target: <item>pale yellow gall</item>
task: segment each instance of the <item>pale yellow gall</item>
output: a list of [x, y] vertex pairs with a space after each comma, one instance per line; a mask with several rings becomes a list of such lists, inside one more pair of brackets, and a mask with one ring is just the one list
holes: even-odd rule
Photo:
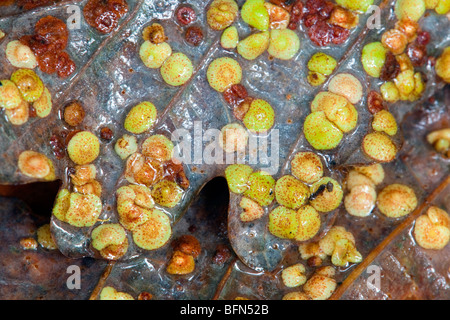
[[108, 286], [103, 288], [100, 294], [100, 300], [134, 300], [134, 298], [129, 294], [123, 292], [119, 292], [115, 289], [112, 287]]
[[304, 284], [305, 283], [307, 279], [305, 275], [306, 269], [302, 264], [298, 263], [298, 264], [293, 265], [286, 268], [282, 270], [281, 277], [284, 285], [291, 288], [293, 287], [297, 287]]
[[416, 241], [420, 246], [426, 249], [441, 250], [447, 245], [450, 240], [450, 218], [447, 212], [435, 206], [431, 206], [425, 214], [416, 219], [413, 233]]
[[15, 40], [8, 43], [6, 49], [6, 57], [10, 63], [14, 66], [18, 68], [22, 68], [33, 69], [38, 65], [36, 57], [33, 53], [31, 49], [17, 40]]
[[240, 202], [240, 206], [243, 210], [243, 211], [240, 215], [240, 220], [243, 222], [250, 222], [261, 218], [264, 214], [264, 210], [257, 202], [245, 197], [243, 197]]
[[33, 151], [28, 150], [23, 152], [19, 155], [18, 164], [19, 169], [21, 173], [29, 177], [48, 180], [52, 180], [54, 177], [54, 168], [51, 160], [44, 155], [40, 153]]
[[98, 157], [100, 150], [100, 146], [99, 139], [92, 133], [88, 131], [82, 131], [77, 133], [73, 136], [69, 142], [67, 147], [67, 151], [71, 160], [77, 164], [80, 165], [88, 164], [94, 161]]
[[44, 248], [48, 250], [52, 250], [57, 249], [57, 247], [54, 241], [51, 233], [50, 226], [49, 224], [45, 224], [38, 228], [37, 233], [37, 240], [40, 245]]
[[323, 175], [323, 165], [321, 159], [315, 153], [309, 152], [300, 152], [296, 154], [291, 162], [291, 171], [292, 175], [296, 177], [302, 181], [306, 183], [313, 183], [319, 180]]
[[414, 191], [411, 187], [401, 184], [392, 184], [385, 187], [379, 194], [377, 200], [377, 206], [381, 213], [391, 218], [397, 218], [402, 217], [409, 214], [417, 207], [418, 201]]
[[341, 95], [348, 99], [352, 104], [358, 103], [361, 99], [363, 94], [363, 90], [361, 82], [353, 75], [348, 73], [342, 73], [338, 74], [332, 78], [329, 84], [328, 89], [330, 92]]

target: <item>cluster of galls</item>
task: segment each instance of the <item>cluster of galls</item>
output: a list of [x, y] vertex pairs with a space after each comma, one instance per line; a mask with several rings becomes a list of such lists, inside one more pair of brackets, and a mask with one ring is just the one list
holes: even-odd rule
[[138, 144], [135, 135], [143, 133], [153, 127], [157, 117], [157, 110], [151, 102], [142, 102], [130, 110], [127, 115], [124, 124], [125, 129], [131, 133], [123, 136], [116, 142], [115, 149], [117, 153], [126, 163], [124, 177], [129, 184], [120, 187], [116, 192], [117, 200], [117, 208], [120, 223], [124, 228], [132, 233], [133, 241], [139, 247], [146, 250], [154, 250], [166, 244], [171, 235], [171, 224], [170, 219], [164, 211], [156, 208], [155, 204], [167, 208], [174, 208], [181, 200], [185, 189], [189, 188], [189, 182], [184, 172], [183, 164], [173, 158], [173, 144], [168, 138], [161, 134], [151, 135], [143, 141], [140, 152], [138, 152]]
[[168, 84], [174, 86], [180, 86], [186, 83], [192, 76], [194, 70], [191, 60], [184, 54], [180, 52], [173, 53], [170, 45], [167, 41], [168, 39], [165, 35], [164, 29], [162, 25], [158, 23], [154, 23], [143, 29], [143, 39], [144, 41], [140, 47], [139, 54], [142, 61], [146, 67], [153, 69], [159, 69], [163, 80]]
[[[426, 9], [433, 9], [440, 14], [444, 14], [448, 12], [450, 8], [446, 1], [426, 1], [422, 0], [408, 1], [398, 0], [395, 5], [395, 13], [398, 20], [395, 25], [395, 28], [388, 30], [382, 34], [381, 42], [373, 42], [368, 44], [363, 48], [361, 60], [365, 71], [372, 77], [379, 78], [385, 82], [380, 89], [382, 97], [385, 101], [394, 103], [399, 100], [414, 101], [418, 100], [421, 96], [425, 89], [424, 76], [419, 72], [415, 72], [414, 68], [423, 66], [428, 60], [427, 51], [426, 47], [430, 40], [430, 36], [428, 32], [420, 30], [420, 27], [417, 21], [422, 17]], [[445, 72], [441, 66], [436, 65], [436, 73], [445, 80]]]
[[[50, 92], [45, 86], [37, 74], [33, 70], [27, 69], [18, 69], [12, 73], [10, 80], [6, 79], [0, 81], [0, 109], [4, 109], [9, 122], [14, 125], [23, 125], [32, 117], [46, 118], [52, 110], [52, 100]], [[20, 42], [16, 42], [8, 47], [11, 51], [13, 46], [20, 51], [17, 47], [21, 47]], [[12, 59], [12, 52], [8, 58]]]
[[[266, 101], [262, 99], [256, 99], [249, 97], [246, 88], [240, 84], [242, 77], [242, 68], [236, 60], [228, 57], [222, 57], [212, 61], [207, 70], [207, 78], [210, 86], [217, 91], [223, 93], [225, 99], [233, 109], [235, 117], [242, 121], [245, 126], [250, 132], [257, 133], [264, 133], [271, 129], [274, 124], [275, 118], [275, 114], [271, 105]], [[232, 124], [234, 128], [242, 132], [247, 131], [239, 124]], [[224, 128], [223, 135], [225, 137], [229, 128]], [[226, 140], [221, 143], [226, 146]], [[231, 145], [229, 148], [234, 149]], [[225, 150], [229, 149], [225, 146]], [[248, 135], [245, 132], [244, 136]]]
[[269, 231], [274, 235], [280, 238], [304, 241], [313, 238], [319, 231], [321, 224], [320, 212], [329, 212], [334, 210], [341, 204], [343, 193], [342, 189], [337, 181], [329, 177], [323, 177], [323, 165], [319, 157], [311, 152], [300, 152], [295, 155], [292, 161], [292, 175], [285, 175], [276, 181], [273, 177], [263, 171], [254, 172], [250, 166], [242, 164], [231, 165], [226, 168], [225, 175], [231, 192], [244, 195], [239, 203], [243, 211], [240, 216], [242, 222], [249, 222], [261, 218], [265, 212], [264, 208], [272, 204], [275, 199], [279, 205], [269, 213]]

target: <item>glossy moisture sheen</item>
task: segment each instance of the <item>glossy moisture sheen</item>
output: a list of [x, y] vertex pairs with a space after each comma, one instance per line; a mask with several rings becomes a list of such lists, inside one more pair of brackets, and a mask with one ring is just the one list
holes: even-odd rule
[[[280, 164], [282, 170], [293, 145], [299, 150], [306, 150], [310, 147], [301, 137], [301, 128], [304, 119], [309, 112], [309, 103], [318, 91], [312, 90], [305, 82], [306, 75], [305, 62], [317, 49], [302, 36], [302, 52], [291, 60], [270, 62], [264, 54], [255, 62], [247, 62], [234, 53], [225, 53], [217, 48], [220, 33], [210, 35], [201, 47], [193, 48], [184, 44], [182, 38], [169, 18], [177, 5], [176, 1], [156, 2], [145, 4], [129, 1], [130, 9], [122, 29], [105, 42], [103, 37], [96, 35], [88, 41], [80, 35], [90, 31], [88, 26], [82, 24], [82, 29], [73, 32], [71, 56], [78, 60], [76, 74], [73, 78], [62, 81], [43, 75], [43, 82], [49, 86], [54, 94], [54, 100], [61, 106], [72, 99], [82, 97], [88, 110], [86, 122], [92, 128], [92, 132], [106, 124], [115, 128], [115, 136], [120, 137], [125, 132], [122, 126], [126, 113], [135, 105], [144, 100], [152, 101], [161, 115], [154, 130], [168, 134], [176, 128], [184, 128], [193, 133], [194, 121], [203, 120], [203, 130], [222, 127], [234, 118], [217, 92], [211, 89], [204, 80], [208, 62], [225, 55], [230, 55], [239, 61], [243, 69], [243, 82], [257, 97], [269, 101], [275, 110], [277, 127], [292, 123], [281, 131]], [[195, 74], [191, 83], [180, 91], [163, 83], [157, 71], [149, 70], [139, 61], [138, 48], [142, 41], [141, 31], [150, 21], [150, 16], [161, 19], [164, 23], [170, 43], [176, 51], [182, 52], [189, 56], [194, 66]], [[14, 147], [5, 148], [7, 164], [1, 171], [1, 181], [18, 182], [24, 179], [16, 174], [14, 157], [21, 150], [35, 147], [37, 138], [40, 152], [52, 155], [46, 141], [54, 129], [42, 121], [32, 121], [24, 127], [12, 129], [9, 125], [2, 126], [2, 145]], [[357, 107], [361, 115], [359, 127], [345, 138], [338, 148], [325, 153], [328, 168], [330, 163], [349, 164], [369, 161], [357, 152], [365, 130], [370, 126], [369, 115], [361, 102]], [[223, 174], [225, 166], [221, 165], [213, 166], [205, 165], [187, 165], [191, 186], [179, 207], [169, 213], [173, 222], [179, 222], [195, 191], [214, 176]], [[280, 250], [273, 249], [279, 240], [267, 235], [261, 227], [256, 234], [256, 239], [265, 241], [264, 260], [255, 254], [256, 260], [249, 263], [256, 250], [250, 251], [242, 250], [246, 244], [233, 241], [235, 234], [231, 232], [234, 249], [240, 257], [253, 267], [272, 268], [279, 263]], [[101, 170], [100, 179], [105, 187], [105, 194], [112, 195], [123, 180], [118, 179], [124, 164], [115, 154], [111, 144], [102, 147], [102, 156], [94, 163]], [[78, 255], [93, 255], [86, 243], [86, 234], [82, 231], [62, 225], [57, 226], [66, 232], [57, 233], [59, 245], [63, 252]], [[351, 72], [357, 69], [362, 70], [358, 63], [359, 53], [357, 49], [346, 61], [338, 66], [338, 72]], [[332, 47], [323, 49], [338, 60], [343, 57], [344, 51], [351, 46], [351, 41], [340, 47]], [[10, 19], [0, 19], [1, 27], [8, 31], [25, 20], [26, 14], [14, 22]], [[142, 256], [152, 260], [165, 255], [163, 251], [146, 253]], [[64, 125], [54, 113], [47, 121], [60, 127]], [[67, 162], [57, 162], [59, 177], [64, 172]], [[249, 29], [239, 20], [240, 34], [249, 34]], [[115, 218], [114, 212], [104, 211], [100, 219]], [[126, 258], [136, 257], [140, 253], [132, 247]], [[9, 64], [0, 75], [7, 77], [13, 69]], [[104, 197], [104, 206], [113, 205], [113, 197]], [[55, 15], [63, 16], [65, 7], [55, 10]], [[193, 3], [201, 13], [203, 2]], [[125, 39], [119, 36], [127, 30], [130, 35]], [[103, 50], [91, 60], [92, 55], [99, 48]], [[79, 73], [85, 63], [89, 63], [87, 69]], [[120, 273], [120, 265], [113, 274]], [[73, 81], [78, 81], [76, 85], [68, 86]], [[301, 71], [292, 75], [292, 69]], [[286, 99], [287, 94], [292, 96], [291, 100]], [[11, 143], [18, 137], [17, 143]], [[179, 233], [186, 233], [180, 228]], [[201, 23], [207, 28], [203, 19]]]

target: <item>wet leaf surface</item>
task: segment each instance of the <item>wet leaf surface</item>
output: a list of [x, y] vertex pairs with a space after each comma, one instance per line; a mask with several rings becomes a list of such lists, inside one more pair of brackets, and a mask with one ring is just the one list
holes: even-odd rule
[[[355, 105], [359, 115], [357, 127], [334, 150], [317, 152], [325, 166], [325, 174], [342, 183], [350, 166], [374, 163], [361, 150], [362, 139], [370, 129], [372, 116], [366, 106], [370, 90], [379, 91], [381, 80], [368, 77], [360, 63], [361, 50], [366, 43], [379, 40], [384, 31], [394, 26], [393, 1], [381, 1], [383, 28], [378, 30], [366, 28], [367, 15], [360, 15], [360, 22], [343, 44], [319, 48], [309, 39], [303, 24], [298, 31], [302, 49], [293, 59], [285, 61], [270, 58], [267, 52], [250, 62], [234, 52], [220, 48], [220, 33], [206, 26], [205, 1], [190, 1], [197, 14], [196, 24], [202, 28], [205, 38], [199, 46], [191, 46], [184, 39], [185, 27], [178, 25], [172, 17], [179, 1], [150, 1], [130, 0], [128, 13], [121, 19], [118, 27], [110, 35], [101, 35], [83, 21], [80, 29], [70, 30], [68, 52], [77, 65], [76, 71], [66, 80], [37, 71], [54, 98], [52, 114], [44, 119], [33, 118], [21, 127], [11, 126], [4, 115], [0, 118], [0, 138], [1, 154], [0, 183], [7, 185], [27, 184], [36, 181], [21, 174], [17, 167], [17, 158], [22, 151], [31, 149], [47, 155], [55, 164], [56, 175], [65, 189], [71, 186], [68, 171], [75, 164], [66, 156], [57, 160], [50, 142], [52, 136], [76, 130], [88, 130], [100, 137], [103, 127], [112, 129], [112, 141], [102, 140], [99, 158], [94, 163], [98, 171], [97, 177], [103, 188], [101, 221], [118, 222], [115, 191], [127, 183], [124, 176], [125, 164], [114, 151], [114, 142], [125, 133], [123, 122], [129, 110], [142, 101], [151, 101], [157, 109], [158, 119], [151, 131], [137, 137], [140, 144], [151, 134], [163, 134], [169, 137], [178, 129], [192, 136], [196, 133], [206, 135], [209, 129], [220, 129], [230, 123], [238, 122], [222, 95], [211, 88], [206, 79], [207, 66], [215, 59], [226, 55], [240, 62], [243, 72], [242, 82], [251, 96], [266, 100], [274, 107], [276, 123], [266, 136], [249, 134], [260, 142], [279, 136], [278, 154], [252, 163], [249, 153], [244, 158], [254, 169], [270, 170], [276, 179], [290, 172], [290, 162], [297, 151], [314, 151], [302, 133], [303, 122], [310, 111], [310, 103], [318, 92], [326, 90], [333, 77], [340, 73], [351, 73], [362, 83], [364, 97]], [[177, 207], [164, 210], [171, 219], [173, 234], [169, 243], [155, 251], [142, 250], [132, 243], [126, 255], [119, 262], [100, 261], [90, 245], [91, 228], [78, 228], [51, 217], [53, 235], [60, 251], [24, 251], [17, 247], [21, 237], [30, 236], [41, 222], [34, 222], [28, 209], [15, 200], [1, 199], [3, 242], [10, 244], [10, 250], [3, 247], [1, 255], [15, 267], [0, 271], [0, 277], [7, 285], [3, 297], [96, 299], [103, 286], [112, 286], [137, 298], [140, 292], [149, 292], [157, 299], [233, 299], [239, 296], [257, 299], [280, 299], [290, 290], [281, 283], [280, 273], [283, 268], [302, 261], [297, 249], [298, 243], [277, 238], [267, 230], [268, 213], [275, 205], [266, 208], [263, 218], [250, 224], [239, 221], [241, 196], [228, 192], [223, 181], [212, 192], [202, 188], [216, 177], [224, 175], [226, 164], [222, 163], [206, 163], [198, 151], [206, 152], [210, 141], [206, 136], [199, 144], [193, 144], [189, 154], [193, 161], [183, 165], [190, 184]], [[342, 225], [354, 234], [358, 249], [365, 259], [358, 265], [337, 269], [336, 280], [341, 284], [333, 297], [346, 299], [449, 298], [448, 247], [439, 254], [422, 249], [415, 244], [411, 232], [414, 220], [434, 201], [449, 212], [448, 185], [449, 161], [434, 152], [424, 138], [428, 132], [449, 125], [449, 90], [436, 78], [433, 65], [429, 63], [418, 69], [427, 75], [426, 91], [418, 102], [397, 102], [389, 108], [402, 128], [392, 139], [402, 149], [394, 161], [383, 165], [387, 177], [377, 188], [377, 192], [390, 183], [403, 183], [413, 187], [420, 205], [410, 216], [397, 219], [387, 218], [375, 209], [368, 218], [356, 218], [346, 213], [344, 206], [322, 216], [322, 229], [312, 241], [320, 239], [332, 225]], [[139, 58], [143, 29], [155, 21], [162, 24], [174, 52], [184, 52], [191, 60], [195, 69], [191, 80], [179, 87], [167, 86], [157, 69], [147, 69]], [[8, 42], [32, 32], [35, 22], [48, 14], [66, 20], [70, 3], [62, 2], [55, 6], [24, 11], [15, 6], [0, 9], [0, 27], [7, 35], [0, 42], [1, 78], [8, 78], [15, 68], [6, 62], [5, 49]], [[195, 272], [184, 276], [168, 275], [165, 269], [173, 252], [170, 242], [183, 234], [193, 234], [202, 244], [202, 254], [197, 258]], [[428, 53], [436, 57], [450, 43], [449, 22], [446, 16], [427, 12], [419, 24], [432, 35]], [[334, 57], [338, 62], [336, 69], [320, 87], [312, 87], [307, 81], [307, 60], [318, 50]], [[62, 118], [64, 107], [74, 100], [82, 101], [86, 114], [82, 125], [71, 129]], [[80, 264], [86, 284], [79, 293], [67, 292], [65, 268], [71, 262]], [[382, 269], [382, 288], [376, 292], [367, 288], [368, 269], [373, 263]], [[213, 263], [219, 246], [230, 248], [230, 256], [221, 266]], [[239, 19], [235, 23], [241, 36], [251, 34], [249, 26]], [[52, 271], [59, 275], [57, 283], [49, 283]], [[14, 270], [26, 268], [26, 275], [18, 275]], [[308, 266], [306, 274], [311, 275], [315, 269]], [[327, 257], [323, 265], [332, 264]]]

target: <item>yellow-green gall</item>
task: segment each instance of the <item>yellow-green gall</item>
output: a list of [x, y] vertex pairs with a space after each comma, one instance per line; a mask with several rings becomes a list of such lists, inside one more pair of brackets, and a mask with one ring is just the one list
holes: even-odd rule
[[450, 1], [448, 0], [439, 0], [439, 2], [435, 8], [436, 13], [441, 14], [447, 14], [450, 10]]
[[102, 250], [108, 246], [113, 245], [119, 245], [123, 243], [126, 239], [126, 233], [124, 228], [119, 224], [103, 224], [98, 226], [93, 230], [91, 235], [92, 241], [92, 246], [98, 251]]
[[396, 0], [395, 7], [394, 6], [395, 13], [399, 21], [400, 20], [405, 19], [409, 19], [413, 21], [418, 21], [422, 17], [426, 10], [425, 1], [423, 0]]
[[149, 68], [160, 68], [164, 62], [172, 53], [171, 46], [167, 42], [163, 42], [158, 44], [154, 44], [148, 40], [141, 45], [139, 53], [141, 59], [145, 66]]
[[339, 107], [345, 107], [349, 102], [346, 98], [340, 95], [331, 92], [325, 91], [321, 91], [316, 95], [311, 103], [311, 112], [322, 111], [324, 111], [324, 109], [330, 109], [336, 106]]
[[411, 60], [407, 54], [405, 53], [395, 56], [396, 60], [400, 66], [400, 71], [402, 72], [407, 70], [414, 71], [414, 67]]
[[87, 195], [76, 193], [71, 193], [66, 189], [61, 189], [58, 194], [52, 212], [52, 214], [58, 219], [68, 223], [76, 227], [89, 227], [95, 224], [102, 210], [102, 203], [99, 197], [91, 194]]
[[298, 263], [298, 264], [293, 265], [284, 269], [281, 274], [281, 277], [284, 285], [291, 288], [293, 287], [297, 287], [304, 284], [306, 282], [307, 278], [305, 274], [306, 273], [306, 269], [302, 264]]
[[291, 162], [291, 171], [292, 175], [306, 183], [313, 183], [319, 180], [323, 175], [323, 165], [320, 158], [315, 154], [311, 152], [300, 152], [296, 154]]
[[43, 118], [47, 117], [50, 113], [52, 109], [52, 99], [51, 94], [48, 89], [45, 86], [42, 94], [40, 98], [33, 103], [33, 107], [35, 110], [38, 117]]
[[134, 300], [134, 298], [130, 295], [126, 293], [117, 291], [112, 287], [108, 286], [103, 288], [100, 294], [100, 300]]
[[233, 49], [237, 47], [239, 41], [239, 37], [237, 29], [235, 26], [230, 26], [224, 30], [221, 36], [221, 40], [220, 42], [222, 47], [226, 49]]
[[89, 194], [93, 194], [98, 196], [99, 197], [101, 196], [102, 192], [102, 188], [101, 184], [97, 181], [95, 180], [93, 180], [81, 186], [74, 186], [74, 191], [85, 195]]
[[371, 158], [380, 162], [388, 162], [393, 161], [397, 153], [397, 148], [388, 135], [384, 133], [380, 132], [373, 132], [366, 135], [363, 140], [362, 144], [362, 148], [366, 155]]
[[91, 235], [92, 239], [92, 245], [95, 249], [99, 251], [100, 255], [104, 258], [108, 260], [116, 260], [122, 257], [127, 252], [128, 248], [128, 241], [125, 229], [119, 224], [104, 224], [99, 226], [94, 229]]
[[53, 205], [52, 214], [59, 220], [64, 221], [65, 219], [65, 215], [70, 205], [70, 192], [66, 189], [61, 189], [58, 193], [56, 197], [54, 207]]
[[269, 214], [269, 231], [274, 235], [280, 238], [291, 239], [298, 241], [305, 241], [314, 237], [320, 229], [321, 223], [320, 214], [312, 207], [308, 205], [302, 207], [297, 211], [281, 206], [278, 207]]
[[272, 176], [267, 173], [263, 171], [259, 171], [250, 174], [247, 183], [248, 185], [248, 189], [244, 191], [244, 195], [256, 201], [262, 206], [268, 206], [274, 200], [275, 194], [274, 190], [275, 186], [275, 181]]
[[393, 82], [389, 81], [384, 83], [380, 86], [380, 91], [382, 96], [385, 101], [393, 103], [397, 102], [400, 98], [400, 95], [397, 87]]
[[241, 16], [244, 22], [255, 28], [259, 30], [264, 31], [268, 30], [270, 23], [269, 13], [264, 5], [266, 1], [262, 0], [247, 0], [242, 7], [241, 12]]
[[328, 101], [320, 106], [320, 111], [324, 112], [326, 117], [342, 131], [346, 133], [352, 130], [356, 127], [358, 119], [358, 113], [355, 107], [344, 98], [346, 102], [336, 104], [330, 103]]
[[250, 166], [243, 164], [234, 164], [228, 166], [225, 171], [225, 177], [227, 181], [228, 186], [231, 192], [235, 193], [240, 194], [247, 190], [249, 187], [247, 183], [249, 177], [251, 173], [252, 175], [253, 170]]
[[11, 76], [11, 80], [15, 83], [21, 94], [24, 100], [28, 102], [34, 102], [40, 98], [44, 90], [44, 86], [41, 80], [33, 70], [27, 69], [19, 69], [14, 72]]
[[156, 203], [162, 206], [171, 208], [177, 205], [181, 199], [183, 194], [183, 191], [175, 182], [167, 180], [162, 180], [155, 185], [152, 190], [152, 196]]
[[154, 250], [159, 248], [166, 244], [170, 238], [172, 231], [169, 217], [165, 213], [161, 211], [156, 209], [152, 209], [149, 216], [147, 221], [140, 225], [136, 227], [133, 231], [133, 239], [136, 245], [141, 248], [147, 250]]
[[331, 260], [334, 265], [341, 267], [346, 267], [350, 263], [358, 263], [362, 261], [362, 255], [357, 250], [354, 243], [346, 239], [341, 239], [336, 241], [334, 250], [331, 257]]
[[419, 99], [425, 89], [425, 82], [424, 82], [422, 74], [420, 72], [416, 72], [414, 75], [414, 79], [415, 83], [414, 89], [412, 93], [411, 95], [410, 93], [409, 100], [411, 101], [415, 101]]
[[328, 119], [323, 111], [320, 111], [311, 113], [307, 116], [304, 122], [303, 131], [306, 139], [315, 149], [320, 150], [329, 150], [335, 148], [339, 144], [343, 137], [343, 132]]
[[270, 43], [268, 49], [268, 53], [272, 56], [279, 59], [284, 60], [290, 60], [299, 52], [300, 48], [300, 41], [298, 35], [293, 30], [287, 29], [279, 30], [275, 29], [270, 31]]
[[262, 133], [266, 132], [271, 129], [274, 124], [275, 118], [275, 113], [273, 109], [270, 104], [266, 101], [261, 99], [256, 99], [251, 102], [250, 107], [243, 119], [243, 122], [247, 129], [255, 133]]
[[[437, 75], [445, 81], [445, 82], [450, 83], [450, 47], [446, 47], [440, 57], [436, 60], [435, 68], [436, 72]], [[1, 93], [0, 95], [0, 102], [1, 100]]]
[[443, 129], [436, 130], [431, 132], [427, 134], [426, 138], [428, 143], [433, 146], [435, 150], [439, 153], [447, 156], [449, 158], [450, 154], [448, 151], [450, 150], [450, 128], [441, 128]]
[[82, 131], [75, 134], [69, 142], [67, 148], [68, 153], [71, 160], [77, 164], [80, 165], [88, 164], [94, 161], [98, 157], [100, 149], [100, 144], [98, 138], [92, 133], [88, 131]]
[[102, 203], [99, 197], [92, 194], [84, 195], [77, 193], [71, 193], [69, 202], [69, 208], [65, 215], [64, 221], [74, 226], [79, 227], [88, 227], [93, 226], [96, 222], [102, 210]]
[[45, 224], [38, 228], [37, 233], [37, 239], [39, 244], [44, 248], [48, 250], [52, 250], [57, 249], [57, 247], [52, 237], [51, 233], [50, 224]]
[[192, 76], [194, 69], [191, 60], [183, 53], [178, 52], [173, 54], [165, 60], [161, 67], [160, 71], [163, 78], [166, 83], [173, 86], [180, 86], [186, 83]]
[[336, 209], [341, 204], [343, 196], [343, 191], [341, 185], [335, 180], [329, 177], [324, 177], [316, 182], [311, 186], [311, 199], [310, 203], [317, 211], [324, 212], [328, 212]]
[[313, 71], [309, 71], [308, 74], [307, 79], [309, 83], [313, 86], [318, 86], [325, 82], [326, 78], [326, 76], [320, 73]]
[[414, 191], [411, 187], [401, 184], [392, 184], [385, 187], [379, 194], [377, 200], [377, 206], [381, 213], [391, 218], [397, 218], [402, 217], [409, 214], [417, 207], [418, 201]]
[[172, 158], [173, 154], [174, 146], [171, 140], [166, 137], [162, 135], [152, 135], [143, 142], [142, 147], [142, 154], [144, 155], [160, 161], [168, 161]]
[[314, 207], [310, 206], [311, 205], [307, 205], [302, 207], [297, 211], [296, 216], [298, 223], [298, 227], [297, 232], [293, 240], [300, 241], [305, 241], [313, 238], [317, 234], [320, 229], [321, 223], [321, 219], [319, 214]]
[[13, 109], [18, 108], [23, 99], [22, 98], [21, 94], [15, 83], [9, 80], [1, 80], [0, 83], [0, 107], [2, 108], [9, 109]]
[[312, 56], [308, 62], [307, 66], [310, 71], [318, 72], [319, 73], [323, 75], [329, 75], [333, 72], [337, 65], [337, 62], [333, 57], [321, 52], [317, 52]]
[[269, 220], [268, 227], [270, 233], [277, 237], [285, 239], [293, 239], [296, 235], [298, 231], [298, 223], [297, 214], [295, 210], [290, 209], [283, 206], [279, 206], [273, 210], [269, 214]]
[[222, 30], [226, 28], [232, 24], [236, 17], [239, 9], [237, 3], [233, 0], [214, 0], [211, 4], [207, 12], [207, 22], [210, 27], [214, 30]]
[[268, 49], [270, 36], [268, 30], [263, 32], [256, 33], [250, 35], [238, 43], [237, 48], [237, 52], [244, 58], [248, 60], [254, 60]]
[[144, 101], [133, 107], [127, 115], [124, 124], [124, 128], [128, 131], [135, 134], [140, 134], [150, 129], [154, 124], [156, 120], [157, 116], [157, 111], [154, 105], [150, 102]]
[[425, 0], [425, 3], [426, 9], [435, 9], [438, 4], [441, 1], [439, 0]]
[[365, 45], [362, 51], [361, 61], [364, 69], [371, 77], [379, 78], [382, 68], [385, 63], [386, 55], [387, 51], [381, 42], [372, 42]]
[[389, 111], [385, 110], [381, 110], [375, 114], [372, 123], [372, 127], [375, 131], [379, 131], [384, 132], [391, 136], [395, 135], [397, 132], [398, 128], [397, 123], [394, 117]]
[[300, 208], [304, 204], [305, 204], [309, 197], [309, 188], [304, 184], [300, 181], [292, 176], [286, 175], [277, 180], [275, 187], [275, 194], [276, 200], [279, 204], [292, 209], [296, 209]]
[[394, 82], [398, 89], [400, 94], [400, 97], [404, 96], [406, 97], [411, 93], [412, 93], [415, 87], [414, 71], [407, 69], [409, 70], [401, 71], [398, 75], [394, 80]]
[[130, 186], [123, 186], [117, 190], [116, 194], [117, 198], [117, 210], [119, 214], [119, 221], [126, 229], [131, 230], [147, 221], [150, 215], [150, 211], [154, 206], [154, 202], [150, 190], [144, 186], [128, 185]]
[[207, 78], [209, 83], [212, 88], [219, 92], [223, 92], [231, 85], [240, 83], [242, 76], [242, 71], [241, 67], [237, 61], [231, 58], [227, 57], [224, 57], [213, 60], [208, 68], [207, 73]]

